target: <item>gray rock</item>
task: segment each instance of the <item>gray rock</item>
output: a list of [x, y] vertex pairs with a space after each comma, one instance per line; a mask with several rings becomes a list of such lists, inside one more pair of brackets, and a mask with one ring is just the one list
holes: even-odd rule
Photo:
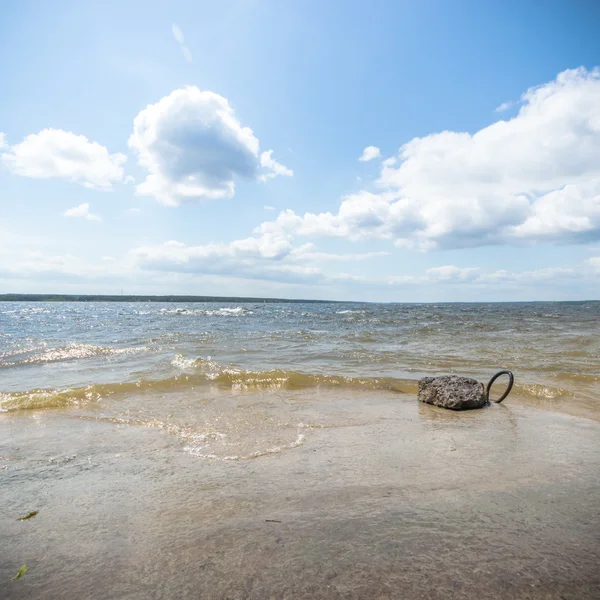
[[474, 379], [456, 376], [444, 376], [436, 378], [427, 377], [420, 380], [419, 384], [418, 399], [422, 402], [453, 410], [465, 410], [479, 408], [483, 407], [488, 404], [483, 384]]

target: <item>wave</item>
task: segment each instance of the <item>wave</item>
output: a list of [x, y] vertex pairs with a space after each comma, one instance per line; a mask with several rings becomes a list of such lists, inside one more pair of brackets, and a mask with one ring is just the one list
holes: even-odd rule
[[[17, 392], [0, 392], [0, 412], [45, 408], [76, 407], [108, 398], [149, 392], [166, 393], [173, 390], [195, 387], [215, 387], [226, 390], [241, 391], [272, 390], [335, 389], [351, 389], [369, 391], [392, 391], [416, 396], [419, 380], [388, 377], [354, 377], [332, 374], [307, 373], [280, 369], [265, 371], [249, 371], [222, 366], [209, 358], [188, 359], [179, 354], [173, 360], [173, 365], [185, 371], [174, 376], [161, 379], [141, 379], [136, 381], [92, 384], [84, 387], [65, 389], [39, 389]], [[516, 383], [512, 395], [527, 400], [556, 399], [571, 395], [570, 391], [562, 388], [538, 384]]]
[[204, 309], [189, 309], [185, 308], [167, 309], [161, 309], [160, 312], [164, 314], [191, 315], [222, 316], [232, 316], [234, 317], [254, 314], [252, 310], [247, 309], [239, 306], [234, 308]]
[[[38, 346], [33, 348], [17, 349], [0, 354], [0, 367], [12, 367], [22, 365], [39, 364], [72, 360], [119, 355], [126, 355], [148, 350], [145, 346], [133, 348], [131, 347], [121, 348], [97, 346], [88, 344], [72, 343], [65, 346], [57, 347]], [[11, 360], [5, 361], [6, 357]]]
[[74, 407], [112, 397], [149, 391], [162, 392], [197, 386], [215, 386], [219, 388], [239, 391], [244, 390], [298, 390], [310, 388], [352, 388], [368, 390], [385, 390], [401, 392], [416, 392], [416, 382], [385, 377], [373, 378], [346, 377], [341, 375], [311, 374], [282, 370], [276, 370], [259, 372], [245, 371], [222, 367], [210, 360], [197, 359], [185, 365], [196, 369], [194, 373], [182, 373], [172, 377], [163, 379], [143, 379], [133, 382], [126, 382], [93, 384], [83, 387], [58, 390], [54, 389], [37, 389], [19, 392], [0, 392], [0, 412], [32, 409]]
[[16, 317], [29, 315], [34, 314], [45, 314], [51, 312], [48, 309], [40, 307], [29, 307], [25, 308], [20, 308], [2, 311], [0, 311], [0, 314], [12, 315], [16, 315]]

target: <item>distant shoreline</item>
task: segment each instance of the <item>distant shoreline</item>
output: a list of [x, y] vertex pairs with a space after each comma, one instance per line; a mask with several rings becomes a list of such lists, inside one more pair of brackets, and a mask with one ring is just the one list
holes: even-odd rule
[[147, 295], [81, 295], [59, 294], [0, 294], [0, 301], [28, 301], [33, 302], [37, 301], [52, 302], [174, 302], [191, 302], [202, 303], [217, 302], [240, 303], [339, 303], [341, 301], [298, 299], [243, 297], [198, 296], [176, 295], [157, 296]]
[[389, 302], [381, 302], [346, 300], [292, 299], [284, 298], [244, 297], [174, 295], [109, 295], [101, 294], [97, 295], [83, 294], [0, 294], [0, 302], [16, 301], [41, 302], [145, 302], [168, 303], [186, 302], [191, 303], [271, 303], [354, 304], [398, 304], [421, 305], [451, 305], [462, 304], [466, 305], [501, 304], [582, 304], [600, 302], [600, 299], [572, 300], [526, 300], [504, 301], [453, 301], [405, 302], [399, 301]]

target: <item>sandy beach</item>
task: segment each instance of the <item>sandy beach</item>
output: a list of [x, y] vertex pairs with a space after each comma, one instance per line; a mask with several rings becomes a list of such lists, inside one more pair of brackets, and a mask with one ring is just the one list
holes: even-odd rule
[[[0, 415], [3, 438], [1, 449], [0, 597], [13, 599], [82, 598], [207, 598], [221, 599], [309, 598], [388, 598], [593, 599], [600, 594], [600, 514], [599, 505], [600, 423], [510, 403], [464, 414], [419, 404], [413, 395], [376, 391], [368, 395], [310, 390], [302, 393], [256, 392], [244, 394], [254, 410], [282, 407], [304, 418], [302, 444], [251, 459], [203, 460], [181, 450], [181, 438], [165, 428], [113, 423], [99, 414], [84, 417], [75, 410], [33, 411]], [[9, 581], [25, 562], [30, 571], [18, 581]], [[40, 513], [26, 522], [16, 520], [33, 509]]]

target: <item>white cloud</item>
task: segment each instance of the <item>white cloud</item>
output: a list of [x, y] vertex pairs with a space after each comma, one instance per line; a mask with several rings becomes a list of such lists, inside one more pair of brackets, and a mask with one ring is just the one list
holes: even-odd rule
[[523, 96], [519, 113], [509, 121], [501, 120], [473, 134], [447, 131], [413, 139], [400, 148], [397, 165], [385, 160], [377, 183], [378, 191], [363, 190], [343, 198], [337, 213], [307, 213], [300, 217], [290, 210], [280, 213], [275, 221], [263, 223], [256, 231], [305, 236], [338, 236], [354, 240], [370, 238], [388, 239], [396, 245], [421, 249], [470, 247], [494, 244], [522, 244], [544, 240], [573, 243], [600, 239], [600, 70], [580, 69], [562, 72], [553, 82], [528, 90]]
[[144, 264], [163, 265], [196, 265], [221, 259], [232, 259], [246, 261], [256, 259], [275, 259], [280, 260], [289, 254], [292, 248], [291, 243], [285, 236], [266, 235], [259, 238], [254, 237], [238, 240], [228, 243], [209, 244], [196, 246], [188, 246], [184, 243], [172, 240], [158, 246], [144, 247], [135, 250], [134, 255]]
[[184, 37], [183, 33], [181, 29], [177, 24], [172, 24], [172, 33], [175, 39], [179, 45], [181, 49], [184, 56], [189, 63], [193, 61], [192, 55], [190, 51], [184, 44]]
[[264, 205], [263, 209], [266, 211], [275, 211], [276, 209], [275, 207], [268, 205]]
[[182, 31], [177, 24], [172, 24], [172, 33], [176, 41], [180, 44], [184, 44], [184, 36]]
[[327, 273], [321, 267], [325, 262], [353, 262], [375, 258], [389, 254], [385, 252], [372, 252], [353, 254], [336, 254], [317, 251], [311, 243], [293, 249], [290, 237], [267, 234], [262, 237], [248, 238], [227, 243], [190, 246], [178, 241], [170, 241], [161, 245], [137, 248], [131, 252], [131, 262], [141, 270], [174, 274], [179, 273], [191, 275], [213, 275], [287, 283], [327, 284], [338, 283], [360, 283], [375, 287], [400, 286], [428, 287], [441, 285], [458, 286], [472, 286], [481, 290], [491, 286], [495, 289], [519, 290], [523, 285], [533, 289], [541, 287], [566, 286], [574, 282], [594, 284], [600, 274], [600, 257], [589, 258], [586, 263], [568, 268], [554, 267], [518, 272], [512, 272], [504, 270], [488, 271], [478, 267], [461, 267], [453, 265], [436, 266], [416, 275], [399, 275], [370, 277], [345, 273]]
[[89, 212], [89, 203], [84, 203], [72, 208], [65, 211], [64, 216], [69, 217], [83, 218], [89, 220], [101, 221], [101, 218], [97, 215], [93, 214]]
[[291, 245], [288, 239], [264, 235], [262, 238], [249, 238], [232, 242], [228, 244], [212, 244], [200, 246], [188, 246], [178, 241], [169, 241], [160, 246], [138, 248], [131, 253], [140, 269], [156, 271], [220, 275], [285, 282], [290, 283], [301, 282], [322, 283], [326, 278], [319, 268], [281, 262], [290, 254]]
[[141, 269], [171, 272], [220, 275], [285, 282], [307, 282], [318, 283], [365, 280], [366, 278], [343, 273], [326, 274], [316, 265], [321, 263], [364, 260], [389, 254], [385, 252], [373, 252], [357, 254], [337, 254], [317, 252], [312, 244], [306, 244], [297, 248], [292, 248], [291, 237], [267, 233], [261, 236], [248, 238], [225, 243], [190, 246], [178, 241], [170, 241], [158, 246], [141, 247], [132, 251], [133, 260]]
[[5, 138], [5, 134], [2, 132], [0, 132], [0, 149], [6, 148], [7, 146], [7, 144]]
[[129, 175], [125, 177], [123, 181], [126, 184], [132, 184], [136, 182], [135, 177]]
[[600, 178], [577, 184], [567, 185], [563, 188], [549, 193], [537, 199], [532, 205], [530, 214], [524, 222], [514, 227], [511, 233], [516, 237], [524, 239], [545, 239], [565, 242], [574, 241], [585, 241], [598, 239], [600, 230]]
[[184, 46], [183, 45], [181, 49], [184, 57], [189, 63], [193, 62], [193, 57], [188, 47]]
[[260, 165], [269, 171], [265, 174], [262, 175], [258, 178], [263, 182], [273, 178], [279, 175], [286, 176], [293, 176], [293, 171], [272, 158], [273, 149], [262, 153], [260, 157]]
[[517, 272], [512, 272], [501, 270], [486, 272], [476, 267], [463, 268], [451, 265], [429, 268], [423, 275], [399, 276], [388, 277], [387, 280], [390, 285], [413, 285], [452, 284], [485, 286], [494, 285], [558, 285], [578, 280], [584, 281], [590, 279], [590, 273], [581, 268], [574, 268], [552, 267], [536, 270]]
[[58, 129], [44, 129], [40, 133], [28, 135], [22, 142], [13, 146], [0, 156], [2, 163], [15, 174], [32, 178], [63, 178], [91, 188], [110, 190], [113, 183], [123, 181], [123, 166], [127, 157], [119, 153], [111, 155], [105, 147], [97, 143], [89, 141], [86, 137]]
[[366, 260], [379, 257], [391, 255], [391, 252], [383, 251], [379, 251], [360, 253], [351, 253], [341, 254], [321, 252], [315, 250], [314, 245], [309, 243], [293, 249], [290, 253], [288, 258], [291, 260], [305, 262], [350, 262]]
[[381, 156], [380, 148], [373, 146], [367, 146], [363, 151], [362, 155], [357, 159], [362, 162], [366, 162], [372, 160]]
[[511, 101], [510, 101], [500, 104], [497, 108], [496, 106], [495, 112], [504, 112], [508, 110], [513, 107], [515, 103]]
[[[129, 140], [129, 145], [138, 155], [140, 165], [146, 168], [149, 173], [144, 182], [137, 186], [137, 194], [155, 196], [162, 204], [176, 206], [183, 202], [233, 197], [235, 190], [235, 179], [240, 178], [257, 181], [261, 174], [261, 158], [259, 154], [259, 142], [249, 127], [242, 127], [228, 101], [220, 95], [190, 86], [174, 91], [155, 104], [149, 105], [139, 113], [134, 122], [134, 131]], [[281, 174], [289, 170], [272, 159], [269, 150], [265, 159], [266, 167]]]

